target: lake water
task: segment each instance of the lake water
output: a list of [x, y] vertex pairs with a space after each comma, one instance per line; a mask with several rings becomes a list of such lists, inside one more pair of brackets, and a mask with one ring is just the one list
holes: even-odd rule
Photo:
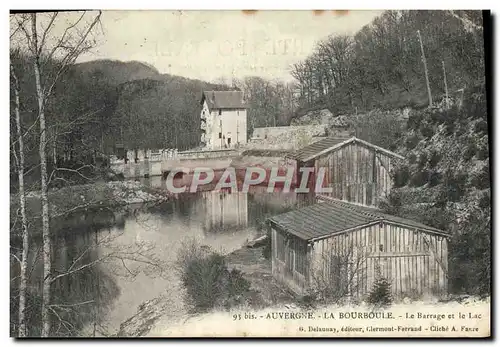
[[[168, 310], [172, 319], [186, 315], [187, 311], [182, 298], [183, 289], [175, 268], [177, 253], [182, 244], [193, 239], [224, 253], [230, 252], [243, 246], [246, 242], [259, 236], [258, 226], [266, 217], [282, 212], [295, 203], [293, 194], [277, 193], [268, 193], [258, 187], [249, 194], [212, 191], [182, 194], [167, 202], [154, 206], [129, 206], [123, 211], [99, 211], [77, 214], [66, 220], [55, 222], [53, 228], [58, 231], [54, 249], [54, 270], [62, 272], [96, 262], [97, 265], [80, 270], [71, 275], [62, 277], [53, 284], [53, 304], [60, 304], [60, 315], [66, 315], [80, 333], [98, 336], [107, 333], [116, 333], [121, 323], [136, 313], [139, 305], [148, 300], [164, 295], [171, 299]], [[33, 271], [33, 282], [36, 292], [41, 293], [41, 282], [42, 266], [40, 263]], [[159, 177], [153, 177], [142, 182], [155, 187], [161, 187], [163, 183]], [[63, 336], [69, 328], [60, 322], [55, 322]], [[42, 240], [35, 240], [32, 248], [35, 254]]]

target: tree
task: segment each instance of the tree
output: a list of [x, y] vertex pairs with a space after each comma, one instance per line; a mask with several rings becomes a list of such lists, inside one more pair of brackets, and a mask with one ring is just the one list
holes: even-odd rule
[[[48, 144], [45, 109], [47, 103], [59, 78], [80, 55], [91, 48], [91, 44], [88, 40], [90, 34], [100, 20], [101, 12], [99, 12], [89, 24], [85, 23], [83, 30], [79, 25], [84, 17], [85, 12], [75, 21], [66, 27], [62, 35], [58, 37], [52, 37], [52, 32], [59, 16], [59, 12], [53, 12], [46, 20], [48, 24], [44, 28], [38, 21], [38, 14], [20, 15], [17, 20], [20, 30], [24, 33], [28, 47], [27, 47], [35, 76], [35, 80], [39, 126], [39, 152], [41, 175], [40, 179], [41, 185], [42, 223], [44, 278], [43, 283], [42, 316], [43, 327], [41, 337], [48, 337], [51, 329], [49, 316], [50, 302], [50, 287], [52, 282], [51, 273], [51, 242], [49, 224], [48, 180], [47, 169], [47, 159], [46, 148]], [[54, 72], [46, 68], [47, 59], [51, 59], [57, 57], [59, 66]]]
[[[291, 67], [291, 74], [296, 79], [300, 96], [300, 108], [305, 109], [328, 107], [334, 113], [354, 113], [356, 109], [363, 111], [369, 111], [375, 108], [387, 109], [409, 107], [426, 107], [430, 101], [428, 90], [432, 90], [433, 102], [439, 102], [444, 96], [445, 90], [442, 78], [442, 60], [446, 65], [446, 77], [450, 94], [466, 85], [475, 84], [484, 80], [484, 49], [481, 11], [416, 11], [399, 10], [386, 11], [358, 31], [354, 36], [332, 35], [318, 42], [311, 55]], [[422, 73], [421, 48], [417, 31], [420, 31], [426, 59], [426, 74]]]
[[22, 232], [22, 253], [20, 261], [19, 259], [20, 267], [19, 303], [19, 327], [18, 329], [20, 338], [26, 336], [26, 322], [25, 317], [26, 300], [28, 260], [29, 243], [28, 224], [26, 213], [26, 202], [24, 180], [24, 169], [25, 165], [24, 152], [24, 141], [21, 128], [20, 109], [20, 93], [18, 77], [11, 62], [10, 68], [11, 76], [13, 81], [15, 100], [15, 114], [17, 134], [17, 139], [19, 151], [19, 160], [16, 154], [16, 149], [12, 148], [17, 163], [19, 194], [19, 207], [21, 216]]
[[392, 302], [391, 285], [389, 281], [385, 277], [381, 275], [380, 267], [379, 264], [376, 264], [376, 277], [372, 289], [369, 294], [368, 298], [368, 302], [373, 305], [384, 307], [389, 306]]

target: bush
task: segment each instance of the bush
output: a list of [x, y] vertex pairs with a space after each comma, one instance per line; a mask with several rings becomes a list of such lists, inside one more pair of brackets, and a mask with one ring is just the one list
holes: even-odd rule
[[476, 147], [475, 143], [469, 143], [463, 155], [464, 160], [467, 161], [471, 160], [476, 153], [477, 151], [477, 145]]
[[446, 123], [445, 124], [445, 132], [447, 136], [448, 136], [452, 135], [456, 128], [456, 123], [454, 122], [448, 122]]
[[394, 179], [394, 187], [396, 188], [405, 186], [408, 182], [410, 176], [410, 172], [408, 167], [407, 166], [403, 166], [396, 171], [395, 170]]
[[431, 169], [436, 167], [436, 166], [439, 162], [441, 160], [442, 156], [441, 154], [434, 150], [433, 150], [431, 154], [431, 156], [429, 160], [429, 166]]
[[477, 123], [476, 124], [474, 128], [475, 133], [477, 133], [481, 135], [485, 135], [488, 134], [488, 124], [486, 121], [482, 120]]
[[488, 158], [489, 156], [489, 152], [488, 148], [481, 148], [477, 150], [476, 154], [476, 158], [479, 160], [484, 160]]
[[235, 269], [229, 271], [225, 262], [225, 257], [213, 251], [206, 247], [198, 245], [196, 242], [192, 241], [183, 245], [178, 253], [177, 262], [177, 266], [188, 295], [188, 300], [196, 312], [205, 311], [215, 307], [221, 307], [228, 308], [242, 303], [246, 295], [250, 290], [250, 285], [248, 281], [244, 279], [241, 272]]
[[398, 142], [401, 137], [404, 130], [404, 124], [399, 117], [398, 112], [384, 112], [376, 111], [360, 116], [353, 117], [351, 121], [354, 129], [356, 129], [356, 136], [364, 140], [387, 149], [393, 150], [397, 149]]
[[432, 137], [434, 134], [435, 133], [432, 127], [427, 125], [428, 126], [424, 126], [421, 128], [421, 132], [422, 136], [428, 139]]
[[386, 213], [393, 215], [399, 215], [400, 208], [402, 207], [401, 197], [401, 193], [395, 190], [392, 190], [389, 195], [387, 200], [383, 200], [380, 202], [378, 207]]
[[441, 183], [442, 179], [442, 175], [441, 173], [436, 171], [432, 171], [430, 175], [429, 182], [429, 186], [433, 187]]
[[411, 135], [413, 136], [408, 137], [406, 141], [406, 146], [407, 150], [411, 151], [412, 150], [418, 145], [419, 141], [418, 137], [415, 135]]
[[422, 121], [423, 117], [420, 113], [416, 113], [411, 115], [410, 115], [408, 119], [407, 126], [408, 130], [415, 130], [419, 129], [420, 125]]
[[491, 295], [491, 220], [490, 209], [482, 211], [476, 211], [467, 218], [462, 224], [458, 233], [454, 234], [449, 243], [449, 254], [450, 290], [454, 293], [466, 293], [472, 295]]
[[428, 157], [426, 152], [424, 152], [420, 154], [418, 163], [418, 167], [419, 169], [423, 169], [426, 165], [428, 161]]
[[411, 177], [410, 180], [409, 185], [413, 187], [419, 187], [425, 185], [429, 180], [429, 172], [426, 170], [416, 171]]
[[480, 173], [472, 177], [471, 181], [471, 185], [475, 187], [480, 190], [485, 189], [490, 187], [490, 180], [489, 165], [485, 165], [487, 166], [484, 166]]
[[480, 209], [490, 209], [491, 207], [491, 198], [489, 193], [484, 193], [481, 197], [478, 204]]
[[367, 300], [370, 304], [378, 306], [385, 307], [389, 306], [392, 302], [391, 285], [385, 277], [381, 276], [379, 270], [378, 272], [376, 279], [370, 292]]
[[466, 187], [467, 175], [462, 173], [455, 174], [452, 172], [446, 172], [445, 183], [447, 190], [447, 197], [449, 201], [455, 202], [459, 201], [462, 196], [464, 195]]

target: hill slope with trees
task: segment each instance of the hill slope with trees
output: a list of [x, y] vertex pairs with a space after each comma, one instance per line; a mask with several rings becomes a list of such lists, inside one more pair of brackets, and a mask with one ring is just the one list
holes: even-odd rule
[[298, 83], [299, 93], [299, 114], [311, 109], [328, 108], [335, 114], [366, 112], [375, 108], [390, 109], [409, 107], [420, 108], [428, 105], [427, 90], [420, 42], [418, 33], [420, 32], [428, 70], [430, 87], [434, 99], [439, 102], [445, 93], [443, 64], [446, 72], [446, 82], [451, 97], [463, 88], [484, 82], [484, 59], [483, 24], [481, 11], [441, 11], [399, 10], [397, 11], [386, 11], [353, 36], [340, 36], [332, 35], [318, 42], [314, 51], [308, 58], [292, 66], [292, 74]]
[[[315, 51], [305, 60], [294, 65], [292, 71], [298, 85], [299, 107], [296, 116], [327, 107], [338, 118], [350, 125], [358, 137], [405, 155], [406, 161], [393, 172], [395, 188], [381, 207], [390, 213], [417, 220], [451, 233], [449, 248], [449, 287], [451, 293], [490, 294], [491, 252], [491, 201], [487, 104], [483, 15], [481, 11], [406, 11], [386, 11], [353, 36], [330, 36], [318, 42]], [[422, 51], [425, 55], [429, 84], [428, 89]]]

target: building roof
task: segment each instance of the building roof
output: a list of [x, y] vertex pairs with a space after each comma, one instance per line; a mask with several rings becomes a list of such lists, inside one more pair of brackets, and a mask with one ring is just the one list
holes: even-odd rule
[[206, 99], [209, 109], [243, 109], [247, 108], [246, 104], [244, 103], [242, 91], [204, 91], [201, 102], [202, 104]]
[[329, 137], [322, 140], [307, 146], [300, 149], [288, 156], [290, 158], [305, 162], [332, 151], [340, 148], [348, 144], [353, 143], [361, 143], [376, 150], [384, 153], [390, 156], [395, 157], [401, 159], [405, 159], [401, 155], [375, 145], [355, 137], [347, 138], [333, 137]]
[[358, 205], [326, 197], [325, 198], [319, 197], [325, 202], [319, 202], [309, 206], [268, 218], [268, 222], [275, 224], [285, 231], [307, 241], [324, 238], [354, 230], [360, 227], [385, 222], [399, 225], [448, 236], [448, 233], [438, 229], [430, 227], [415, 221], [387, 214], [377, 209]]

